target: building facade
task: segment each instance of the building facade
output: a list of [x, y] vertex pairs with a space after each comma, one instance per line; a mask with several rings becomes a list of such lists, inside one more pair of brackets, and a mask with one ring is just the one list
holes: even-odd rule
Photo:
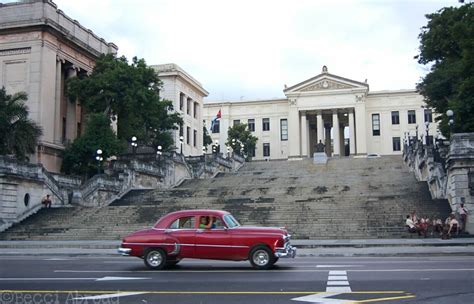
[[173, 136], [177, 152], [182, 152], [185, 156], [194, 155], [202, 155], [203, 139], [203, 98], [209, 95], [200, 83], [176, 64], [171, 63], [151, 66], [157, 72], [158, 76], [163, 83], [162, 89], [159, 97], [172, 101], [174, 110], [180, 114], [183, 119], [183, 124], [179, 129], [173, 132]]
[[65, 82], [68, 78], [92, 72], [96, 59], [100, 54], [109, 53], [116, 53], [118, 48], [115, 44], [107, 42], [66, 15], [50, 0], [31, 0], [4, 4], [0, 4], [0, 87], [4, 86], [10, 95], [21, 91], [28, 93], [27, 103], [30, 118], [40, 125], [43, 131], [36, 154], [31, 157], [31, 161], [41, 163], [49, 171], [58, 172], [61, 166], [62, 158], [62, 152], [67, 144], [79, 136], [84, 129], [83, 119], [84, 115], [80, 103], [76, 100], [69, 100], [64, 93]]
[[[329, 73], [327, 67], [323, 67], [322, 71], [319, 75], [290, 87], [285, 86], [284, 93], [287, 98], [279, 99], [246, 101], [206, 102], [204, 106], [204, 117], [206, 126], [210, 131], [213, 142], [217, 141], [222, 152], [227, 140], [227, 129], [237, 123], [245, 123], [258, 139], [256, 150], [250, 153], [254, 160], [279, 159], [298, 159], [304, 157], [312, 157], [316, 144], [321, 141], [325, 146], [325, 151], [328, 156], [364, 156], [369, 154], [392, 155], [402, 154], [403, 141], [416, 135], [430, 141], [437, 131], [437, 126], [433, 119], [433, 113], [426, 106], [421, 95], [414, 90], [380, 91], [370, 92], [368, 83], [352, 80]], [[211, 122], [220, 110], [221, 117], [211, 131]]]

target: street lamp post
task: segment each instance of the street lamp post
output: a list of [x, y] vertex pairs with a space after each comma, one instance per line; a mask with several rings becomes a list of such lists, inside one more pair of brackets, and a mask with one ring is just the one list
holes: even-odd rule
[[227, 146], [226, 150], [227, 152], [227, 157], [230, 158], [230, 147]]
[[158, 162], [160, 163], [161, 159], [162, 151], [162, 146], [160, 145], [158, 146], [157, 147]]
[[202, 148], [204, 161], [204, 173], [206, 173], [206, 155], [207, 147], [203, 146]]
[[419, 136], [418, 131], [419, 126], [417, 124], [415, 130], [416, 128], [415, 136], [417, 142], [418, 140], [418, 134]]
[[245, 145], [242, 143], [240, 145], [240, 153], [242, 157], [244, 153], [243, 154]]
[[429, 139], [429, 127], [430, 123], [427, 121], [425, 122], [426, 130], [426, 138], [425, 142], [427, 146], [430, 144]]
[[179, 138], [180, 144], [180, 153], [182, 156], [183, 152], [184, 136], [180, 136]]
[[137, 137], [133, 136], [131, 139], [131, 144], [133, 153], [135, 156], [137, 145], [138, 147], [137, 141]]
[[448, 119], [448, 123], [450, 130], [450, 136], [453, 132], [454, 118], [453, 120], [454, 112], [450, 109], [448, 109], [446, 113], [447, 116], [449, 120]]
[[100, 174], [101, 163], [103, 160], [103, 156], [102, 158], [103, 151], [101, 149], [97, 149], [96, 154], [96, 159], [98, 163], [97, 170], [98, 170], [97, 174]]

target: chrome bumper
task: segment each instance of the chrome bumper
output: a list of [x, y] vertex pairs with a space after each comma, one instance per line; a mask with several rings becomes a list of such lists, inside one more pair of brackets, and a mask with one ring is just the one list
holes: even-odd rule
[[132, 250], [131, 248], [127, 248], [119, 247], [118, 249], [118, 253], [125, 256], [131, 255], [130, 254]]
[[292, 246], [288, 244], [283, 248], [276, 248], [275, 253], [275, 257], [280, 258], [295, 258], [297, 249], [296, 247], [292, 247]]

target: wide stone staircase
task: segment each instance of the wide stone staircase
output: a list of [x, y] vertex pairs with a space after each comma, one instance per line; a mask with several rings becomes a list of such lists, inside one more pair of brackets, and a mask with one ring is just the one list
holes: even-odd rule
[[425, 182], [418, 182], [403, 164], [400, 157], [386, 156], [372, 159], [360, 158], [330, 159], [327, 165], [313, 165], [311, 160], [258, 162], [247, 163], [237, 173], [221, 173], [216, 178], [187, 180], [178, 187], [168, 190], [155, 190], [151, 191], [135, 190], [108, 206], [99, 208], [70, 207], [66, 208], [44, 209], [21, 223], [0, 234], [0, 240], [47, 240], [118, 239], [135, 230], [151, 226], [159, 217], [171, 211], [186, 209], [222, 209], [231, 212], [243, 225], [286, 226], [294, 238], [308, 239], [399, 238], [408, 236], [404, 228], [405, 216], [415, 209], [420, 216], [445, 218], [451, 212], [447, 200], [432, 200]]

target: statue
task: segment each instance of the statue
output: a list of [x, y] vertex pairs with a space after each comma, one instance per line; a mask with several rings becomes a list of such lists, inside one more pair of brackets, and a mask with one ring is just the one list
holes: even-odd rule
[[325, 152], [325, 146], [322, 142], [321, 139], [318, 144], [315, 145], [315, 151], [318, 152]]

